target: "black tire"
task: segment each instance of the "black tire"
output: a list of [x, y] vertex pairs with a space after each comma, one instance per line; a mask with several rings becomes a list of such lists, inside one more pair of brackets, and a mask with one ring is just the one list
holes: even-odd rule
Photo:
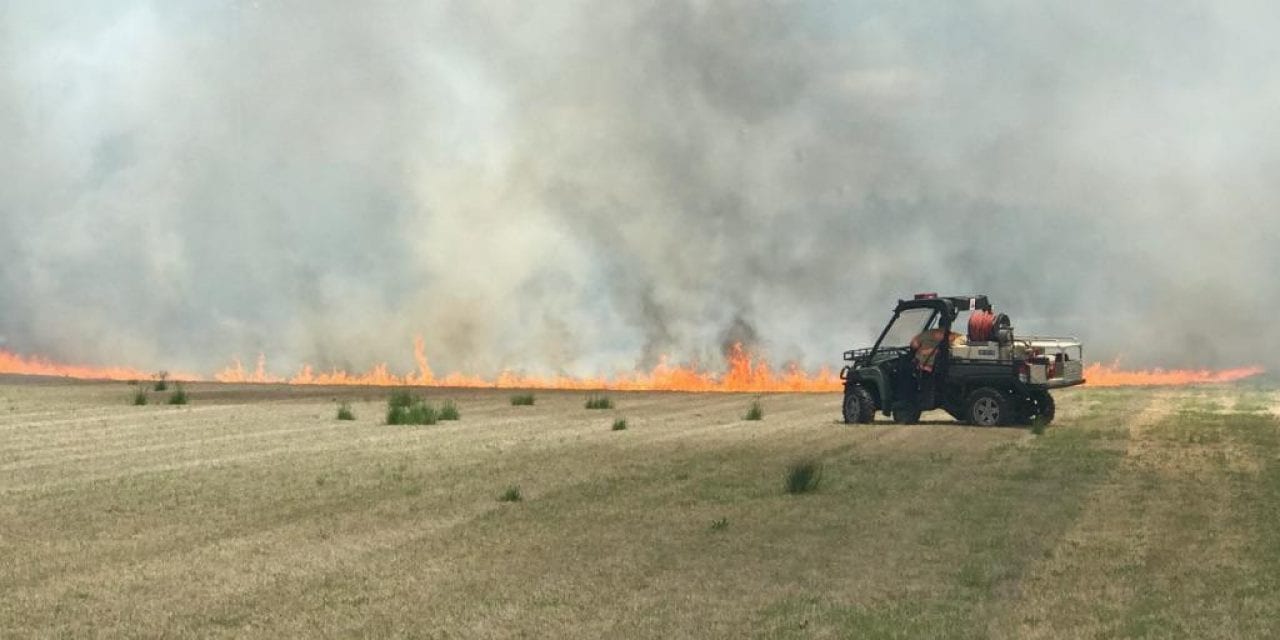
[[1018, 414], [1016, 424], [1027, 426], [1038, 424], [1046, 426], [1052, 422], [1055, 412], [1054, 398], [1046, 391], [1038, 390], [1019, 400], [1017, 404]]
[[1015, 419], [1013, 408], [1005, 395], [996, 389], [989, 387], [982, 387], [975, 390], [968, 395], [965, 405], [968, 422], [976, 426], [990, 427], [1007, 425]]
[[1055, 416], [1056, 406], [1052, 395], [1046, 391], [1037, 391], [1032, 394], [1031, 399], [1034, 409], [1034, 415], [1030, 416], [1033, 423], [1038, 421], [1041, 424], [1046, 426], [1052, 422]]
[[843, 419], [846, 424], [867, 424], [873, 421], [876, 408], [874, 400], [868, 391], [859, 385], [851, 385], [846, 387], [843, 404]]
[[917, 408], [900, 408], [892, 410], [892, 416], [895, 423], [905, 425], [918, 424], [922, 412]]

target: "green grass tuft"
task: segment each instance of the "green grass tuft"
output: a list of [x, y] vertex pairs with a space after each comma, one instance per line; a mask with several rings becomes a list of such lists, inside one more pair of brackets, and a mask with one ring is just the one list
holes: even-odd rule
[[344, 402], [339, 405], [337, 412], [337, 420], [344, 420], [348, 421], [356, 419], [349, 403]]
[[512, 395], [510, 399], [511, 406], [533, 406], [535, 403], [535, 396], [531, 393], [524, 394], [520, 394]]
[[710, 531], [722, 531], [728, 528], [728, 522], [727, 518], [720, 518], [713, 521], [710, 526]]
[[822, 464], [815, 460], [803, 460], [792, 464], [788, 469], [785, 482], [785, 489], [787, 493], [795, 495], [816, 491], [821, 482], [823, 469]]
[[415, 397], [407, 390], [396, 390], [388, 397], [388, 408], [385, 421], [389, 425], [434, 425], [441, 418], [435, 407], [427, 403], [424, 399]]
[[134, 394], [132, 404], [135, 406], [142, 406], [148, 404], [148, 397], [145, 388], [139, 387]]
[[1041, 417], [1033, 419], [1030, 426], [1030, 432], [1035, 435], [1039, 436], [1044, 434], [1049, 423]]
[[388, 408], [407, 408], [414, 404], [415, 399], [408, 389], [399, 389], [392, 392], [388, 400]]
[[158, 392], [163, 392], [168, 390], [168, 384], [167, 379], [170, 374], [166, 371], [161, 371], [154, 375], [156, 381], [153, 389]]
[[752, 403], [744, 417], [744, 420], [753, 421], [757, 421], [762, 420], [764, 416], [764, 412], [759, 400], [760, 399], [756, 399]]
[[599, 394], [593, 394], [587, 397], [585, 404], [585, 409], [612, 409], [614, 406], [612, 401], [607, 395]]
[[612, 431], [619, 431], [627, 429], [627, 423], [626, 419], [622, 418], [618, 418], [613, 422], [612, 427]]
[[502, 502], [520, 502], [523, 498], [520, 487], [517, 485], [511, 485], [504, 490], [502, 494], [499, 495], [498, 500]]
[[189, 403], [189, 398], [187, 393], [181, 384], [177, 384], [174, 391], [170, 396], [168, 400], [168, 404], [173, 405], [185, 405]]
[[455, 404], [452, 400], [446, 400], [439, 411], [439, 420], [446, 421], [455, 421], [460, 419], [460, 412]]
[[438, 421], [439, 417], [438, 413], [435, 407], [424, 402], [420, 402], [413, 405], [408, 408], [407, 416], [408, 420], [405, 424], [429, 425], [434, 424]]

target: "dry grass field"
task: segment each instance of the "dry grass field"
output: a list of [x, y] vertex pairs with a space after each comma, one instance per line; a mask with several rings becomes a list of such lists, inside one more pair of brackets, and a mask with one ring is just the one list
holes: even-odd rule
[[[1119, 637], [1258, 638], [1280, 634], [1280, 394], [1261, 386], [1066, 391], [1059, 395], [1059, 421], [1041, 437], [1022, 429], [980, 429], [947, 424], [848, 426], [836, 423], [840, 399], [831, 395], [765, 395], [763, 421], [743, 420], [754, 396], [612, 393], [612, 409], [586, 410], [582, 393], [537, 392], [534, 406], [513, 406], [507, 391], [427, 390], [429, 399], [456, 401], [462, 420], [426, 426], [386, 426], [386, 390], [189, 385], [190, 405], [170, 406], [155, 392], [146, 406], [130, 406], [135, 386], [9, 379], [0, 389], [0, 638], [32, 637], [809, 638], [1073, 638]], [[817, 491], [793, 496], [782, 489], [789, 464], [809, 457], [823, 464]], [[342, 400], [350, 402], [355, 421], [335, 419]], [[513, 485], [523, 500], [498, 500]]]

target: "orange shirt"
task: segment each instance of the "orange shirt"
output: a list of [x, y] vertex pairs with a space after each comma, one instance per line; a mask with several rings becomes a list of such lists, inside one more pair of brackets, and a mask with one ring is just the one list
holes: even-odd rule
[[[942, 329], [936, 328], [922, 332], [912, 339], [910, 346], [915, 351], [914, 358], [918, 369], [927, 372], [933, 371], [937, 348], [943, 339], [944, 333]], [[949, 332], [949, 340], [954, 343], [961, 335], [954, 332]]]

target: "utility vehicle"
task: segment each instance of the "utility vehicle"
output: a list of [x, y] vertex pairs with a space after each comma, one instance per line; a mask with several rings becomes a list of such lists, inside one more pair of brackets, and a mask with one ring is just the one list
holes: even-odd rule
[[[994, 312], [986, 296], [940, 296], [933, 292], [898, 301], [892, 317], [872, 347], [845, 351], [841, 377], [844, 381], [843, 419], [847, 423], [872, 423], [877, 410], [901, 424], [918, 423], [922, 412], [940, 408], [959, 421], [981, 426], [993, 426], [1052, 422], [1056, 408], [1050, 390], [1083, 384], [1083, 347], [1078, 339], [1015, 335], [1008, 316]], [[961, 314], [968, 312], [967, 333], [954, 333], [951, 328]]]

